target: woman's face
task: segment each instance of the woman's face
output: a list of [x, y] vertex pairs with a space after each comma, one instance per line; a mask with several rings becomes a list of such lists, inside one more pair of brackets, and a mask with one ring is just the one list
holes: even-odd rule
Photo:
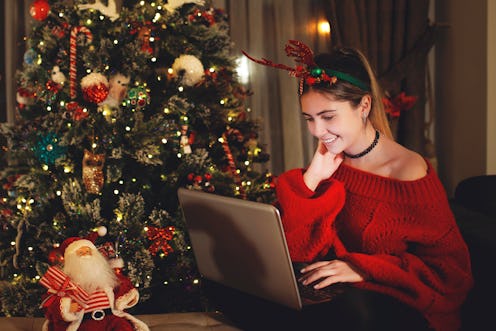
[[302, 113], [307, 123], [308, 128], [311, 134], [323, 143], [331, 153], [339, 154], [353, 145], [364, 131], [363, 126], [361, 106], [354, 108], [350, 102], [346, 101], [336, 101], [331, 94], [319, 93], [311, 90], [300, 97]]

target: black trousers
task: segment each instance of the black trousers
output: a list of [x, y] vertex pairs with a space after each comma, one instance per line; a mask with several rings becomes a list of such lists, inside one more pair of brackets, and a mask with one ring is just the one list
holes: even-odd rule
[[208, 298], [220, 311], [238, 327], [247, 331], [284, 331], [297, 330], [301, 331], [312, 330], [351, 331], [432, 331], [424, 317], [414, 309], [389, 296], [374, 292], [351, 287], [328, 303], [323, 303], [306, 307], [300, 312], [226, 287], [213, 282], [205, 281], [204, 288]]

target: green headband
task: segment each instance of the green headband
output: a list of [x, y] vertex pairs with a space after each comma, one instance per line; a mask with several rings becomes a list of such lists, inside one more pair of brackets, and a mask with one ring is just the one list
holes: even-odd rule
[[338, 71], [330, 69], [322, 69], [318, 67], [313, 67], [315, 68], [310, 69], [310, 76], [314, 78], [321, 79], [322, 79], [322, 75], [325, 71], [325, 74], [331, 77], [335, 77], [342, 80], [346, 81], [359, 88], [365, 91], [370, 91], [370, 86], [362, 81], [348, 74]]

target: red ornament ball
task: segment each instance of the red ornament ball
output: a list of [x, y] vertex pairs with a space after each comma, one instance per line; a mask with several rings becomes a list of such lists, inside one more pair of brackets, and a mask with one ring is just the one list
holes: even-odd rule
[[48, 259], [51, 265], [57, 265], [62, 264], [64, 257], [63, 258], [63, 253], [59, 247], [55, 247], [57, 248], [54, 248], [49, 252]]
[[83, 96], [86, 101], [92, 102], [97, 104], [103, 102], [107, 97], [109, 93], [109, 89], [107, 85], [100, 83], [96, 84], [82, 89], [83, 93]]
[[50, 8], [49, 4], [47, 0], [36, 0], [31, 4], [30, 9], [30, 15], [35, 19], [39, 21], [41, 21], [45, 20], [48, 16], [50, 9]]

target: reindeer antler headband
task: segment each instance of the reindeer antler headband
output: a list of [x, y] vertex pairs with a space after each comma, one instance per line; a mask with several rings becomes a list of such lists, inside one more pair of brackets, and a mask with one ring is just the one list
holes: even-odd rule
[[318, 84], [324, 81], [333, 84], [339, 79], [346, 81], [365, 91], [370, 91], [370, 87], [362, 81], [348, 74], [327, 68], [320, 68], [314, 61], [313, 52], [308, 46], [301, 42], [296, 40], [289, 40], [285, 47], [285, 50], [288, 57], [293, 57], [296, 62], [304, 65], [297, 65], [293, 68], [282, 64], [277, 64], [264, 58], [259, 60], [249, 56], [246, 52], [242, 51], [243, 54], [251, 60], [257, 63], [268, 66], [289, 71], [289, 75], [300, 79], [299, 94], [301, 95], [303, 91], [303, 83], [310, 85]]

